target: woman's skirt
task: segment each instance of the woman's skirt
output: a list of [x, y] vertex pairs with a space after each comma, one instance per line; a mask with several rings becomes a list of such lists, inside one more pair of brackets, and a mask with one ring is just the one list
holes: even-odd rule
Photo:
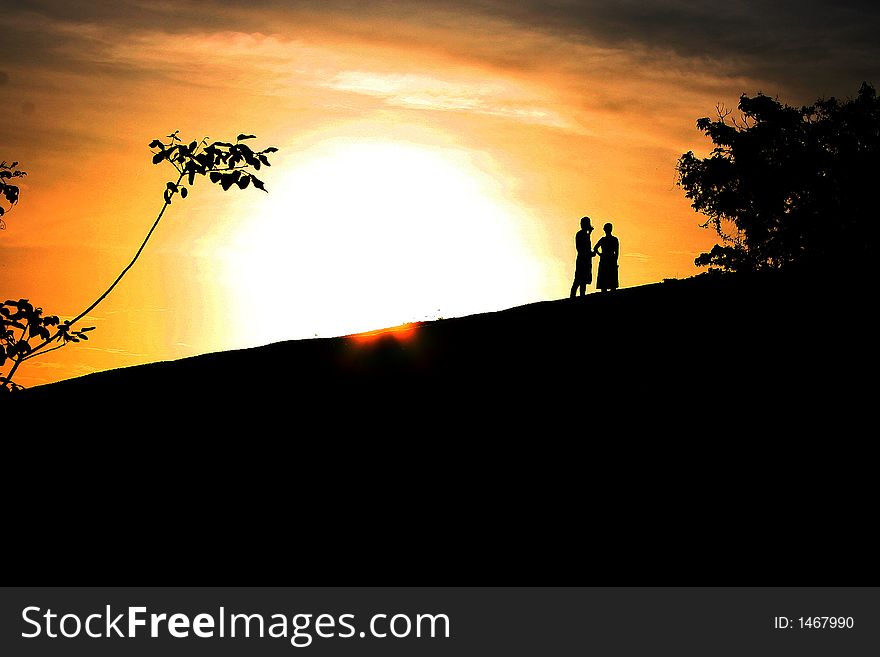
[[610, 258], [601, 258], [598, 266], [597, 283], [596, 287], [599, 289], [615, 289], [619, 286], [618, 277], [618, 263]]

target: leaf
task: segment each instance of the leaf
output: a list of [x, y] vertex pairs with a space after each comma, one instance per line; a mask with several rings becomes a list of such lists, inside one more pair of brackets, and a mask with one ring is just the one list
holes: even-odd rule
[[186, 198], [188, 194], [188, 191], [186, 187], [181, 187], [180, 190], [181, 198]]
[[234, 171], [234, 172], [222, 175], [220, 184], [224, 191], [227, 191], [232, 185], [236, 183], [240, 176], [241, 175], [239, 171]]
[[161, 148], [163, 147], [163, 143], [158, 139], [154, 139], [149, 145], [149, 148]]
[[239, 134], [237, 138], [237, 141], [241, 141], [243, 140], [256, 138], [256, 135], [250, 134]]
[[251, 174], [251, 176], [254, 187], [261, 190], [265, 192], [267, 192], [263, 182]]
[[209, 176], [210, 181], [213, 183], [217, 183], [220, 179], [222, 174], [216, 171], [212, 171]]
[[19, 188], [15, 186], [8, 185], [3, 188], [3, 195], [5, 196], [9, 203], [13, 204], [17, 203], [19, 195]]
[[166, 152], [163, 150], [158, 153], [157, 153], [153, 156], [152, 161], [153, 164], [157, 164], [165, 158]]
[[177, 185], [171, 182], [167, 182], [166, 186], [168, 190], [173, 192], [177, 192]]
[[265, 149], [260, 153], [273, 153], [278, 151], [278, 148], [274, 147], [270, 147]]
[[250, 176], [245, 174], [241, 176], [237, 182], [238, 187], [243, 190], [247, 187], [250, 182], [251, 178]]
[[194, 168], [189, 171], [188, 176], [188, 180], [190, 187], [194, 184], [196, 172]]

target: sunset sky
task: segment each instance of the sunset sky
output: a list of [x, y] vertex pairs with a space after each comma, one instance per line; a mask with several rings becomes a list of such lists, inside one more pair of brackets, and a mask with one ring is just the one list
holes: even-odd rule
[[169, 164], [152, 165], [148, 142], [178, 129], [183, 139], [233, 140], [241, 132], [256, 134], [254, 148], [278, 147], [262, 177], [269, 191], [229, 190], [199, 180], [188, 198], [175, 200], [135, 269], [81, 325], [97, 327], [89, 341], [27, 362], [16, 379], [28, 386], [99, 370], [283, 340], [346, 334], [414, 321], [491, 311], [567, 296], [574, 270], [574, 235], [585, 213], [597, 227], [610, 220], [621, 242], [620, 285], [628, 287], [699, 273], [692, 260], [716, 242], [675, 184], [675, 161], [688, 150], [707, 155], [712, 145], [695, 127], [696, 119], [760, 91], [793, 105], [809, 104], [822, 96], [854, 97], [862, 81], [880, 84], [880, 12], [872, 2], [531, 1], [511, 0], [454, 1], [252, 0], [243, 4], [209, 0], [3, 1], [0, 16], [0, 160], [17, 160], [26, 172], [19, 205], [5, 217], [7, 228], [0, 233], [0, 296], [29, 299], [50, 314], [72, 317], [88, 306], [127, 264], [161, 207], [165, 182], [176, 178]]

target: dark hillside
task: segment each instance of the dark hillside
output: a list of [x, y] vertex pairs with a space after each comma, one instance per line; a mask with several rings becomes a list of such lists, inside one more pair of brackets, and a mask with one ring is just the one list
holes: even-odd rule
[[783, 277], [702, 277], [542, 303], [494, 313], [425, 323], [409, 331], [380, 331], [368, 341], [351, 338], [305, 340], [106, 372], [29, 390], [11, 402], [6, 418], [28, 419], [30, 431], [9, 434], [26, 453], [11, 460], [16, 562], [68, 580], [75, 573], [125, 574], [135, 581], [212, 584], [342, 583], [523, 584], [862, 584], [877, 577], [869, 529], [874, 521], [873, 454], [866, 436], [878, 357], [866, 290], [835, 291], [815, 282]]
[[146, 423], [183, 426], [223, 427], [230, 417], [259, 424], [273, 421], [341, 430], [377, 429], [477, 431], [538, 430], [590, 418], [590, 424], [613, 425], [623, 434], [636, 430], [697, 437], [724, 434], [745, 438], [827, 425], [838, 431], [852, 419], [867, 393], [861, 380], [877, 361], [867, 301], [858, 291], [842, 292], [789, 277], [702, 277], [547, 302], [481, 315], [423, 323], [405, 331], [380, 331], [370, 339], [341, 338], [302, 340], [99, 373], [26, 391], [19, 402], [44, 403], [53, 408], [99, 406], [108, 416], [133, 414]]

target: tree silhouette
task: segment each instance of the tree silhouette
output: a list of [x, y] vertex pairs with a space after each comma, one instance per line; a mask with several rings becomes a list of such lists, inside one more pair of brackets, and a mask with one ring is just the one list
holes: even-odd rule
[[[184, 143], [176, 131], [164, 140], [156, 139], [149, 144], [154, 165], [168, 161], [178, 173], [177, 181], [168, 181], [163, 192], [163, 205], [133, 258], [104, 292], [73, 319], [61, 321], [57, 315], [44, 315], [42, 308], [36, 307], [26, 299], [8, 300], [0, 304], [0, 367], [12, 363], [7, 374], [0, 373], [0, 394], [22, 388], [12, 380], [19, 367], [31, 358], [51, 352], [68, 344], [88, 340], [87, 333], [95, 327], [77, 329], [73, 327], [108, 296], [137, 261], [176, 194], [185, 200], [190, 189], [183, 183], [193, 186], [197, 176], [206, 177], [226, 191], [234, 185], [243, 190], [250, 185], [266, 192], [265, 184], [253, 173], [270, 164], [268, 155], [278, 151], [273, 146], [256, 152], [243, 142], [254, 139], [255, 135], [239, 134], [235, 142], [210, 142], [206, 139]], [[1, 192], [11, 206], [18, 202], [19, 190], [7, 181], [24, 174], [16, 170], [17, 162], [8, 165], [3, 161], [0, 171]]]
[[876, 256], [876, 220], [878, 205], [875, 188], [880, 172], [880, 102], [872, 85], [864, 82], [854, 100], [820, 99], [813, 105], [796, 109], [760, 93], [753, 97], [741, 96], [739, 103], [740, 116], [730, 120], [731, 111], [719, 106], [717, 119], [701, 118], [695, 124], [716, 144], [710, 157], [701, 159], [688, 151], [677, 163], [678, 185], [684, 189], [695, 210], [709, 217], [703, 226], [715, 229], [723, 241], [694, 260], [696, 265], [727, 271], [745, 271], [867, 264]]

